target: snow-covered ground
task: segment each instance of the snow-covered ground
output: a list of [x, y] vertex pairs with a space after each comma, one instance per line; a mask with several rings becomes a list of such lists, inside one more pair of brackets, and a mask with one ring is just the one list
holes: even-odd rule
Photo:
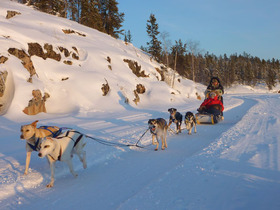
[[[164, 150], [154, 151], [149, 131], [141, 138], [148, 127], [147, 123], [148, 119], [161, 117], [169, 120], [167, 108], [176, 107], [183, 115], [188, 111], [196, 112], [201, 102], [196, 99], [196, 93], [202, 94], [204, 86], [182, 78], [176, 79], [174, 89], [156, 78], [161, 78], [155, 68], [160, 65], [132, 45], [126, 45], [121, 41], [67, 20], [41, 13], [27, 7], [8, 0], [0, 0], [0, 55], [6, 56], [10, 59], [0, 66], [0, 71], [7, 70], [14, 76], [15, 92], [9, 111], [0, 118], [0, 209], [180, 209], [247, 209], [280, 209], [278, 197], [280, 192], [280, 142], [279, 135], [280, 115], [278, 105], [280, 101], [280, 95], [268, 91], [263, 85], [256, 88], [237, 85], [225, 91], [224, 100], [225, 110], [224, 114], [225, 120], [215, 125], [199, 125], [196, 133], [188, 135], [186, 129], [180, 134], [168, 133], [168, 148]], [[114, 143], [135, 144], [141, 137], [140, 145], [145, 147], [119, 147], [103, 145], [90, 138], [86, 139], [86, 148], [88, 168], [84, 170], [77, 156], [73, 158], [74, 167], [79, 175], [75, 179], [64, 162], [56, 162], [55, 183], [53, 188], [46, 188], [46, 184], [50, 182], [50, 170], [46, 159], [40, 159], [33, 151], [28, 175], [23, 175], [25, 164], [25, 141], [20, 140], [20, 126], [39, 120], [38, 125], [51, 125], [74, 128], [87, 135]], [[7, 52], [7, 48], [14, 47], [26, 50], [28, 42], [50, 43], [56, 46], [63, 46], [69, 49], [74, 45], [79, 51], [80, 59], [71, 66], [49, 59], [44, 60], [36, 56], [31, 57], [39, 77], [33, 77], [33, 83], [26, 82], [29, 74], [18, 59]], [[25, 115], [22, 111], [32, 97], [31, 92], [34, 88], [51, 94], [46, 104], [47, 112], [32, 116]], [[137, 78], [122, 60], [127, 58], [136, 60], [150, 77], [146, 78]], [[132, 101], [134, 97], [133, 90], [138, 83], [143, 83], [148, 91], [140, 96], [140, 103], [136, 106]], [[86, 38], [75, 35], [66, 36], [61, 32], [62, 28], [69, 28], [87, 35]], [[103, 97], [100, 89], [105, 77], [111, 88], [109, 95]], [[7, 9], [18, 11], [22, 14], [10, 19], [5, 19]], [[112, 59], [112, 70], [108, 69], [107, 55]], [[124, 97], [131, 99], [129, 104], [124, 103]], [[69, 82], [60, 80], [69, 76]], [[279, 86], [273, 90], [280, 90]]]
[[[38, 158], [35, 152], [33, 153], [30, 172], [27, 176], [23, 175], [25, 160], [25, 143], [19, 139], [20, 123], [1, 118], [1, 157], [0, 161], [1, 171], [0, 205], [1, 209], [30, 209], [34, 208], [47, 209], [190, 209], [279, 209], [280, 203], [278, 198], [280, 191], [280, 152], [279, 141], [280, 109], [276, 106], [280, 101], [280, 96], [276, 94], [237, 94], [224, 96], [226, 110], [224, 114], [226, 120], [216, 125], [199, 125], [196, 134], [188, 135], [185, 129], [182, 134], [176, 135], [169, 132], [168, 139], [168, 149], [155, 152], [151, 142], [151, 137], [149, 133], [145, 134], [141, 141], [141, 145], [148, 146], [144, 149], [134, 147], [128, 148], [121, 148], [106, 146], [96, 142], [91, 139], [87, 139], [87, 156], [88, 168], [84, 170], [77, 157], [74, 157], [74, 166], [79, 175], [76, 179], [71, 175], [66, 164], [60, 162], [56, 163], [55, 186], [51, 189], [44, 187], [50, 181], [50, 170], [46, 160]], [[49, 119], [40, 121], [41, 125], [52, 124], [74, 127], [86, 134], [99, 138], [107, 139], [113, 142], [134, 143], [138, 140], [147, 128], [147, 122], [149, 118], [161, 117], [168, 118], [167, 111], [160, 108], [157, 112], [146, 110], [128, 110], [112, 115], [105, 114], [101, 117], [97, 118], [73, 116]], [[199, 103], [183, 104], [178, 109], [183, 113], [187, 110], [195, 110]]]

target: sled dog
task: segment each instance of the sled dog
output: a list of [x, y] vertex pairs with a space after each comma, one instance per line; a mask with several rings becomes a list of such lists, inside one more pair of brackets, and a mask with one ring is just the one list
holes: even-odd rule
[[[159, 146], [159, 141], [161, 138], [162, 145], [162, 149], [163, 151], [166, 147], [167, 149], [167, 144], [166, 140], [167, 134], [167, 128], [168, 128], [166, 120], [163, 119], [163, 118], [160, 118], [156, 119], [150, 119], [148, 122], [149, 128], [152, 135], [152, 144], [155, 145], [156, 145], [155, 151], [157, 151]], [[155, 140], [156, 137], [156, 142]]]
[[196, 127], [196, 119], [193, 113], [191, 112], [187, 112], [185, 116], [185, 121], [186, 127], [188, 131], [189, 136], [190, 135], [192, 131], [193, 126], [194, 127], [194, 131], [195, 133], [197, 132]]
[[168, 127], [172, 124], [173, 121], [176, 125], [176, 131], [177, 135], [179, 133], [181, 133], [181, 129], [182, 119], [183, 117], [181, 113], [176, 110], [178, 109], [173, 108], [169, 108], [168, 111], [170, 114], [169, 122]]
[[55, 162], [58, 161], [63, 161], [67, 163], [70, 171], [74, 177], [78, 176], [75, 172], [73, 168], [72, 160], [73, 154], [77, 154], [80, 160], [83, 164], [83, 166], [84, 170], [87, 166], [86, 159], [86, 152], [83, 150], [86, 144], [84, 141], [83, 134], [77, 131], [73, 130], [69, 130], [61, 134], [56, 138], [47, 137], [47, 138], [42, 141], [41, 148], [38, 155], [40, 158], [47, 156], [48, 159], [50, 164], [51, 172], [51, 180], [49, 184], [47, 184], [47, 187], [53, 187], [54, 185], [54, 178]]
[[41, 143], [43, 138], [50, 136], [51, 137], [58, 135], [60, 132], [59, 128], [55, 126], [42, 126], [38, 128], [36, 127], [37, 125], [38, 120], [30, 124], [21, 126], [21, 134], [20, 138], [23, 140], [26, 140], [26, 161], [24, 175], [28, 174], [28, 172], [31, 156], [31, 152], [34, 151], [39, 151]]

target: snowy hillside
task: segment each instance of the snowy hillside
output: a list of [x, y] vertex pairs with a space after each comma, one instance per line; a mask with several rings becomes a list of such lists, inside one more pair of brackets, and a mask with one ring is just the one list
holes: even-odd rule
[[[43, 94], [47, 93], [51, 96], [46, 102], [47, 113], [54, 114], [63, 114], [71, 112], [94, 112], [123, 110], [125, 98], [129, 100], [131, 106], [136, 107], [134, 90], [139, 83], [145, 87], [145, 93], [139, 95], [140, 101], [138, 107], [145, 107], [153, 100], [166, 104], [181, 102], [189, 97], [196, 98], [195, 92], [201, 94], [201, 85], [198, 91], [192, 88], [192, 82], [179, 78], [175, 79], [175, 90], [170, 88], [165, 82], [161, 82], [160, 65], [134, 46], [115, 39], [105, 34], [65, 19], [38, 12], [23, 5], [16, 4], [8, 0], [1, 1], [0, 14], [1, 21], [0, 36], [1, 42], [0, 55], [9, 59], [4, 63], [0, 65], [2, 71], [6, 70], [13, 75], [15, 83], [21, 86], [16, 89], [11, 109], [6, 116], [19, 119], [17, 115], [25, 115], [21, 112], [27, 105], [32, 96], [32, 90], [39, 89]], [[13, 54], [15, 49], [24, 51], [30, 57], [36, 73], [28, 72], [20, 59]], [[58, 55], [59, 59], [40, 55], [47, 52], [45, 45], [52, 46], [52, 53]], [[135, 66], [140, 68], [138, 75], [129, 68], [129, 61], [134, 62]], [[109, 84], [110, 92], [104, 97], [101, 89], [104, 84]], [[18, 12], [14, 17], [6, 19], [7, 10]], [[32, 83], [28, 82], [31, 75]], [[64, 103], [63, 109], [59, 104]], [[13, 116], [16, 109], [17, 116]], [[64, 31], [73, 32], [68, 34]]]
[[[196, 93], [201, 95], [206, 87], [176, 76], [174, 90], [161, 80], [160, 65], [132, 45], [112, 38], [107, 35], [64, 19], [41, 13], [25, 6], [8, 0], [0, 0], [0, 55], [9, 59], [0, 65], [0, 71], [8, 71], [13, 77], [15, 87], [13, 100], [6, 114], [0, 116], [0, 209], [163, 209], [209, 209], [213, 210], [260, 209], [276, 210], [280, 208], [278, 196], [280, 192], [280, 130], [280, 110], [277, 106], [280, 102], [280, 95], [275, 93], [279, 86], [270, 92], [263, 86], [254, 89], [246, 86], [235, 86], [225, 91], [224, 100], [225, 110], [224, 114], [225, 120], [215, 125], [198, 125], [196, 134], [188, 135], [186, 130], [177, 135], [168, 131], [167, 143], [169, 148], [155, 152], [151, 140], [151, 134], [146, 132], [148, 119], [161, 117], [168, 120], [169, 116], [167, 109], [174, 106], [184, 115], [188, 110], [195, 113], [201, 102], [196, 97]], [[38, 126], [45, 125], [73, 128], [89, 136], [114, 144], [133, 145], [138, 141], [143, 148], [132, 146], [110, 146], [102, 144], [90, 138], [86, 138], [87, 167], [85, 171], [75, 155], [72, 163], [79, 177], [74, 178], [64, 162], [56, 162], [54, 188], [46, 188], [46, 184], [50, 182], [50, 169], [46, 159], [39, 158], [37, 152], [33, 152], [28, 175], [24, 175], [26, 153], [24, 140], [20, 140], [20, 127], [30, 123], [39, 119]], [[32, 77], [32, 83], [28, 82], [31, 74], [24, 66], [19, 58], [11, 54], [11, 48], [22, 50], [29, 56], [29, 43], [37, 43], [43, 48], [46, 43], [53, 46], [54, 52], [62, 57], [59, 61], [34, 55], [30, 56], [36, 73]], [[22, 112], [31, 98], [34, 88], [51, 95], [46, 102], [47, 113], [29, 116]], [[133, 73], [125, 59], [135, 61], [147, 77], [140, 77]], [[140, 100], [136, 106], [134, 91], [139, 83], [145, 87], [146, 92], [139, 95]], [[110, 87], [109, 95], [104, 96], [101, 88], [107, 81]], [[5, 18], [8, 10], [20, 13], [9, 19]], [[70, 34], [65, 34], [62, 29], [75, 31]], [[65, 54], [67, 48], [71, 56]], [[124, 103], [127, 98], [130, 103]], [[171, 129], [175, 128], [173, 123]]]

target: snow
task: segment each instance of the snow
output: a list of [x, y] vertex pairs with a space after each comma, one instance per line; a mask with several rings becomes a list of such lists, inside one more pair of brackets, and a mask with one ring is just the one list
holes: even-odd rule
[[[0, 71], [7, 70], [14, 75], [15, 94], [8, 112], [0, 118], [0, 178], [0, 209], [145, 209], [280, 209], [280, 202], [278, 198], [280, 191], [280, 141], [279, 137], [280, 111], [278, 107], [280, 95], [275, 93], [279, 86], [270, 92], [264, 86], [250, 87], [237, 85], [227, 89], [224, 97], [225, 109], [223, 122], [215, 125], [198, 125], [197, 132], [189, 136], [185, 130], [179, 135], [168, 132], [168, 149], [155, 152], [149, 131], [141, 138], [147, 128], [147, 120], [160, 117], [169, 119], [167, 108], [176, 107], [183, 115], [188, 111], [195, 112], [201, 102], [196, 99], [195, 93], [203, 94], [204, 86], [179, 77], [181, 82], [176, 79], [174, 90], [158, 79], [160, 76], [155, 69], [161, 66], [132, 45], [128, 45], [99, 32], [64, 19], [44, 14], [27, 7], [8, 0], [0, 0], [0, 26], [1, 54], [10, 59], [4, 64], [0, 64]], [[30, 123], [39, 119], [38, 125], [54, 125], [74, 128], [87, 135], [114, 143], [134, 144], [140, 139], [140, 145], [145, 148], [105, 146], [88, 137], [86, 147], [88, 168], [84, 170], [77, 157], [73, 157], [73, 164], [78, 177], [74, 178], [65, 163], [61, 162], [56, 163], [54, 188], [46, 188], [46, 184], [50, 181], [50, 169], [46, 160], [38, 158], [36, 151], [32, 153], [29, 174], [23, 175], [25, 164], [25, 142], [20, 139], [20, 126]], [[38, 76], [33, 77], [33, 83], [28, 83], [29, 74], [16, 57], [8, 54], [7, 49], [14, 47], [27, 50], [29, 42], [48, 43], [58, 46], [62, 46], [70, 50], [75, 46], [79, 52], [80, 60], [73, 60], [73, 65], [69, 66], [57, 61], [31, 56]], [[35, 88], [51, 95], [46, 104], [47, 112], [32, 116], [25, 115], [22, 111], [32, 97], [31, 92]], [[147, 78], [137, 78], [122, 59], [131, 59], [139, 62], [146, 74], [151, 75]], [[147, 92], [140, 96], [140, 103], [135, 106], [133, 91], [139, 82], [146, 87]], [[109, 95], [102, 96], [101, 88], [106, 78], [111, 88]], [[60, 29], [71, 29], [87, 35], [84, 37], [75, 34], [65, 35]], [[15, 10], [22, 14], [9, 19], [5, 19], [7, 10]], [[107, 55], [111, 58], [112, 71], [108, 69]], [[124, 103], [124, 96], [129, 98], [130, 104]], [[65, 77], [70, 77], [67, 81], [60, 81]], [[175, 129], [173, 123], [170, 128]]]

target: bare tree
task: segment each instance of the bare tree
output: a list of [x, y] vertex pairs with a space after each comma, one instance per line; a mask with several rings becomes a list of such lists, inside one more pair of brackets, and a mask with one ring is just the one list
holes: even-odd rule
[[192, 58], [191, 60], [193, 61], [191, 61], [192, 65], [192, 79], [195, 83], [195, 74], [194, 61], [195, 57], [200, 51], [198, 47], [199, 46], [199, 42], [191, 40], [190, 40], [188, 41], [187, 42], [187, 48], [191, 54]]
[[165, 31], [160, 33], [160, 38], [162, 39], [163, 49], [164, 47], [164, 52], [166, 59], [166, 66], [169, 67], [169, 61], [168, 56], [169, 58], [169, 52], [168, 52], [171, 47], [171, 41], [172, 40], [168, 39], [169, 35], [169, 33]]

